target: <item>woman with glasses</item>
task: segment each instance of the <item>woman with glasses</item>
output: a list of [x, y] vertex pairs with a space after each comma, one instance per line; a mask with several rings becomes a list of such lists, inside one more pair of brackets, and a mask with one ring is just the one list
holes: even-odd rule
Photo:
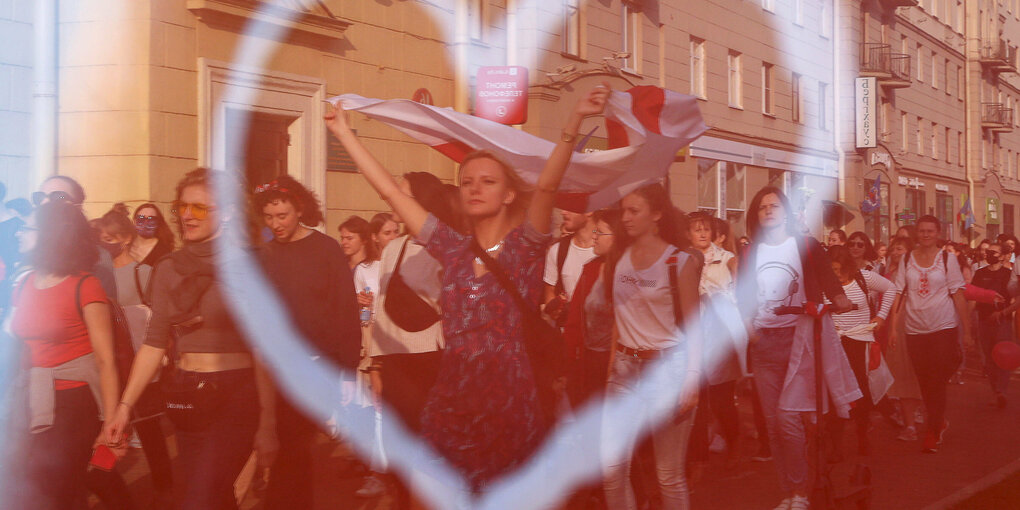
[[132, 218], [137, 235], [129, 248], [131, 256], [141, 264], [153, 267], [162, 257], [172, 252], [176, 246], [174, 236], [162, 213], [154, 203], [146, 203], [137, 207]]
[[879, 256], [869, 237], [864, 232], [856, 231], [850, 235], [846, 243], [846, 247], [853, 258], [856, 267], [862, 270], [872, 271], [880, 274], [884, 272], [884, 268], [879, 261]]
[[223, 234], [225, 222], [234, 218], [244, 222], [246, 216], [219, 210], [213, 185], [228, 180], [203, 167], [188, 173], [178, 184], [173, 208], [183, 241], [183, 247], [158, 263], [153, 273], [151, 287], [152, 317], [144, 343], [136, 354], [128, 382], [106, 430], [107, 435], [115, 440], [121, 440], [130, 422], [131, 412], [145, 388], [161, 368], [164, 355], [169, 354], [172, 361], [169, 374], [163, 374], [162, 387], [168, 399], [167, 412], [175, 426], [181, 477], [177, 504], [180, 509], [236, 508], [233, 484], [254, 447], [260, 466], [271, 466], [277, 449], [274, 394], [268, 377], [255, 360], [225, 301], [216, 271], [216, 238]]

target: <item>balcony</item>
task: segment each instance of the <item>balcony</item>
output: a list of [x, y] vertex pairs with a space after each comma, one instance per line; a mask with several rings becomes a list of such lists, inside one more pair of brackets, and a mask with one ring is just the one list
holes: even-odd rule
[[911, 56], [904, 54], [892, 52], [890, 45], [879, 43], [862, 43], [861, 47], [860, 70], [860, 77], [875, 77], [881, 86], [891, 88], [902, 88], [911, 86]]
[[1017, 72], [1017, 47], [1008, 46], [1004, 40], [998, 40], [996, 41], [985, 41], [981, 48], [980, 59], [980, 63], [987, 68], [997, 72]]
[[1001, 103], [982, 103], [981, 118], [982, 127], [994, 132], [1011, 132], [1013, 129], [1013, 109], [1005, 106]]
[[888, 9], [895, 9], [899, 7], [908, 7], [917, 6], [920, 2], [917, 0], [880, 0], [881, 4]]

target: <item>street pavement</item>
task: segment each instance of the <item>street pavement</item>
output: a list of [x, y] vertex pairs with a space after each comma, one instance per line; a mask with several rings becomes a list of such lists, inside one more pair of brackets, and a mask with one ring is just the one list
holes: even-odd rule
[[[896, 439], [897, 430], [877, 413], [873, 416], [872, 453], [868, 463], [872, 470], [871, 509], [947, 509], [963, 499], [961, 495], [972, 494], [1020, 468], [1020, 379], [1015, 373], [1009, 392], [1009, 404], [1004, 410], [993, 406], [991, 392], [985, 379], [975, 365], [964, 370], [963, 384], [949, 386], [947, 415], [950, 423], [942, 449], [936, 454], [922, 453], [920, 442], [907, 443]], [[738, 396], [742, 428], [741, 459], [737, 466], [726, 468], [723, 454], [713, 453], [700, 479], [692, 482], [692, 507], [696, 509], [729, 510], [771, 510], [783, 498], [772, 462], [753, 462], [748, 459], [756, 447], [749, 395], [742, 393]], [[355, 497], [354, 492], [361, 486], [364, 466], [350, 457], [343, 445], [328, 441], [323, 435], [316, 453], [315, 481], [317, 489], [316, 510], [389, 510], [389, 496], [364, 499]], [[141, 508], [145, 508], [150, 490], [147, 467], [141, 450], [132, 450], [119, 467]], [[849, 454], [845, 461], [834, 466], [832, 477], [838, 489], [846, 485], [853, 468], [861, 459]], [[258, 490], [251, 490], [240, 507], [245, 510], [260, 509]], [[844, 451], [853, 453], [856, 438], [854, 426], [847, 426]], [[1011, 504], [1002, 508], [1020, 508], [1020, 493]], [[93, 501], [93, 508], [104, 508]]]

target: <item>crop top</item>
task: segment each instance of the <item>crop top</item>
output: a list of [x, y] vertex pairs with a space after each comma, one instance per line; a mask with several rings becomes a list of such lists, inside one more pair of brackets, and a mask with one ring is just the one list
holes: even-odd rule
[[[176, 348], [179, 353], [226, 353], [249, 352], [249, 347], [235, 324], [214, 273], [215, 255], [213, 248], [215, 240], [186, 244], [182, 249], [164, 258], [156, 265], [151, 278], [151, 290], [152, 316], [144, 344], [163, 349], [167, 349], [171, 338], [171, 326], [188, 317], [197, 315], [201, 317], [200, 326], [185, 328]], [[203, 287], [202, 280], [209, 283], [204, 292], [194, 292], [198, 297], [197, 306], [187, 307], [185, 303], [188, 288], [194, 290]]]

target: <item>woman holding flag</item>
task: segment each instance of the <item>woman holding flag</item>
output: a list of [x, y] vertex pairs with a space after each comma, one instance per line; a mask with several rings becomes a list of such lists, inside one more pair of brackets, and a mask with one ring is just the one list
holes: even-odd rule
[[[491, 481], [521, 463], [538, 446], [548, 425], [541, 416], [532, 366], [524, 346], [523, 327], [526, 314], [537, 313], [545, 248], [548, 242], [554, 197], [569, 163], [580, 124], [585, 117], [602, 114], [610, 94], [608, 86], [597, 88], [578, 102], [532, 191], [509, 165], [488, 150], [469, 153], [461, 163], [459, 175], [460, 195], [471, 233], [465, 236], [428, 213], [419, 202], [401, 191], [393, 176], [362, 146], [343, 112], [331, 111], [325, 115], [326, 126], [339, 139], [369, 183], [404, 221], [409, 233], [417, 237], [443, 267], [442, 322], [446, 343], [437, 382], [430, 392], [421, 420], [422, 434], [435, 450], [466, 476], [473, 491], [479, 491]], [[522, 310], [516, 294], [536, 310]]]

